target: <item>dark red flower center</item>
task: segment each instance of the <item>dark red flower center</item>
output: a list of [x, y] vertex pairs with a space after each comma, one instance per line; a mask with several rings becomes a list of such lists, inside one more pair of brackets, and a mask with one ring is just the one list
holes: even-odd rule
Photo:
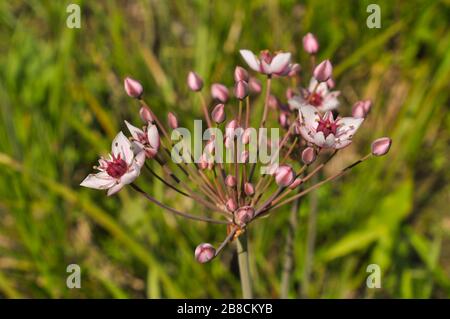
[[114, 156], [112, 160], [107, 162], [107, 166], [106, 171], [111, 177], [115, 178], [119, 178], [124, 175], [127, 171], [128, 167], [126, 162], [122, 159], [121, 158], [120, 153], [119, 155], [116, 159]]
[[323, 97], [319, 94], [316, 91], [309, 96], [309, 103], [314, 106], [317, 107], [321, 106], [323, 101]]
[[332, 134], [336, 136], [336, 133], [338, 126], [339, 125], [335, 122], [328, 119], [319, 119], [319, 123], [317, 128], [316, 131], [319, 132], [323, 132], [325, 138], [330, 134]]

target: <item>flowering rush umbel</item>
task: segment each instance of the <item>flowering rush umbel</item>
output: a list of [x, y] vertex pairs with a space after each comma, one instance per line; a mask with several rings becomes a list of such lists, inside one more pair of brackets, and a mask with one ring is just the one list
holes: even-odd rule
[[[249, 50], [240, 50], [243, 61], [250, 69], [240, 66], [228, 74], [234, 83], [227, 85], [215, 83], [208, 88], [200, 75], [193, 71], [186, 75], [186, 84], [190, 91], [198, 96], [200, 109], [192, 108], [193, 113], [202, 113], [204, 123], [203, 131], [208, 130], [212, 132], [202, 143], [203, 147], [199, 154], [182, 145], [179, 138], [185, 123], [176, 116], [177, 110], [173, 109], [165, 114], [158, 114], [144, 101], [145, 91], [138, 81], [129, 77], [124, 80], [125, 92], [140, 103], [139, 115], [144, 123], [134, 124], [124, 121], [129, 134], [127, 138], [121, 131], [113, 141], [111, 155], [100, 158], [96, 173], [89, 175], [80, 185], [107, 191], [107, 195], [113, 195], [127, 185], [154, 204], [178, 216], [197, 221], [224, 225], [224, 241], [218, 244], [201, 243], [193, 250], [196, 261], [206, 263], [217, 257], [230, 242], [239, 241], [254, 221], [264, 216], [276, 214], [277, 209], [294, 201], [326, 183], [333, 181], [370, 157], [386, 155], [392, 142], [387, 136], [375, 140], [368, 155], [350, 164], [334, 175], [325, 177], [321, 180], [313, 179], [335, 155], [349, 146], [362, 126], [372, 104], [370, 100], [354, 101], [354, 107], [341, 107], [339, 99], [339, 91], [333, 89], [332, 62], [327, 59], [315, 65], [315, 60], [319, 45], [315, 36], [309, 33], [303, 39], [303, 47], [311, 58], [307, 68], [300, 68], [300, 64], [292, 62], [292, 54], [287, 52], [270, 52], [266, 49], [258, 55]], [[188, 197], [205, 209], [187, 212], [176, 209], [151, 195], [141, 184], [140, 175], [144, 170], [179, 196]], [[280, 85], [286, 84], [286, 98], [273, 96], [271, 90], [273, 80]], [[272, 138], [260, 143], [262, 134], [266, 128], [277, 129], [281, 132], [278, 139]], [[258, 159], [268, 148], [271, 152], [268, 161]], [[219, 154], [222, 149], [232, 154], [225, 161]], [[302, 69], [311, 70], [305, 87], [300, 81], [308, 76]], [[263, 86], [255, 76], [263, 77]], [[163, 170], [156, 170], [154, 166], [160, 166]], [[180, 155], [175, 161], [174, 154]]]

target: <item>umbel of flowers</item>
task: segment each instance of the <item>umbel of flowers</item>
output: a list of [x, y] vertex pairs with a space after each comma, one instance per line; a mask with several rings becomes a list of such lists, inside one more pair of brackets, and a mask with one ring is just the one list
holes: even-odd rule
[[[187, 74], [187, 87], [198, 96], [206, 128], [218, 128], [226, 130], [224, 136], [212, 136], [210, 140], [204, 142], [203, 152], [198, 161], [188, 161], [194, 154], [183, 154], [183, 161], [175, 163], [170, 156], [175, 146], [169, 135], [182, 124], [173, 112], [168, 112], [166, 121], [160, 120], [143, 98], [144, 92], [142, 85], [128, 76], [124, 81], [125, 92], [140, 103], [139, 115], [143, 122], [142, 128], [125, 122], [129, 132], [128, 139], [121, 131], [112, 143], [111, 155], [100, 158], [96, 173], [89, 175], [80, 185], [107, 191], [107, 195], [113, 195], [128, 185], [151, 202], [169, 212], [193, 220], [210, 223], [223, 224], [226, 231], [223, 242], [216, 246], [209, 243], [200, 243], [195, 250], [195, 259], [201, 263], [212, 261], [232, 241], [239, 241], [253, 221], [269, 214], [274, 214], [279, 207], [289, 204], [324, 184], [335, 180], [372, 156], [384, 156], [390, 149], [391, 139], [387, 137], [379, 138], [372, 143], [371, 151], [356, 162], [350, 164], [334, 175], [326, 177], [321, 180], [313, 179], [335, 155], [351, 144], [355, 135], [369, 114], [372, 103], [368, 100], [356, 101], [350, 115], [346, 116], [337, 111], [340, 105], [339, 95], [332, 77], [333, 65], [328, 59], [315, 64], [319, 44], [315, 36], [309, 33], [303, 38], [303, 48], [309, 54], [312, 73], [305, 87], [298, 81], [306, 76], [297, 63], [293, 63], [291, 53], [262, 51], [259, 56], [248, 50], [241, 50], [240, 54], [250, 69], [265, 78], [265, 87], [243, 67], [237, 66], [234, 72], [234, 87], [230, 88], [220, 83], [211, 84], [210, 90], [205, 90], [201, 76], [194, 72]], [[239, 138], [245, 146], [249, 143], [251, 129], [266, 128], [270, 120], [271, 127], [279, 127], [284, 135], [276, 142], [279, 159], [264, 175], [259, 168], [261, 163], [249, 161], [249, 149], [234, 152], [234, 161], [230, 163], [216, 162], [213, 155], [218, 145], [230, 150]], [[204, 216], [178, 210], [155, 198], [136, 183], [143, 168], [167, 187], [205, 207]], [[292, 81], [279, 81], [293, 85], [286, 87], [286, 100], [271, 94], [272, 82], [284, 77], [290, 77]], [[161, 166], [164, 176], [160, 176], [153, 168], [154, 164]], [[239, 130], [243, 134], [233, 134]]]

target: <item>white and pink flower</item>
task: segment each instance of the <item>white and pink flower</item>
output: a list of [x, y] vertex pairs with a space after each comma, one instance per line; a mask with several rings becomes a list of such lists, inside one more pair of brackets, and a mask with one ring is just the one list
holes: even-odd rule
[[157, 153], [159, 149], [160, 145], [160, 137], [156, 125], [149, 123], [141, 129], [138, 128], [130, 124], [129, 122], [125, 121], [126, 124], [132, 136], [133, 146], [135, 146], [137, 149], [145, 151], [146, 158], [153, 158]]
[[328, 87], [326, 82], [320, 82], [319, 84], [315, 78], [311, 78], [310, 83], [308, 89], [302, 91], [302, 95], [296, 96], [289, 100], [289, 105], [291, 109], [298, 109], [302, 105], [309, 104], [317, 108], [318, 111], [323, 112], [335, 109], [340, 105], [338, 98], [340, 94], [340, 91], [330, 91]]
[[89, 188], [104, 190], [108, 190], [107, 195], [110, 196], [118, 192], [126, 185], [131, 183], [140, 175], [140, 171], [145, 161], [145, 153], [141, 151], [136, 154], [133, 151], [131, 143], [121, 131], [115, 138], [112, 143], [112, 152], [108, 158], [101, 157], [99, 161], [99, 166], [95, 167], [99, 172], [95, 174], [89, 174], [80, 185]]
[[285, 76], [289, 74], [290, 72], [299, 68], [299, 64], [291, 64], [291, 53], [282, 53], [284, 52], [273, 54], [267, 50], [261, 51], [259, 58], [252, 52], [249, 50], [240, 50], [241, 55], [250, 68], [258, 72], [269, 75]]
[[349, 145], [352, 141], [353, 136], [362, 123], [364, 119], [360, 118], [346, 117], [334, 119], [332, 112], [328, 110], [322, 117], [315, 107], [307, 104], [299, 106], [300, 128], [299, 126], [300, 133], [305, 140], [322, 148], [329, 148], [340, 149]]

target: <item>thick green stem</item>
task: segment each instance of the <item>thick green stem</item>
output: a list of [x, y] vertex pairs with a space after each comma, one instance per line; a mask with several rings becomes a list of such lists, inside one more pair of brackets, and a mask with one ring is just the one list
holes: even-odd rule
[[237, 246], [237, 250], [239, 267], [241, 283], [242, 291], [244, 299], [252, 299], [253, 297], [251, 276], [250, 272], [249, 263], [248, 251], [247, 242], [247, 232], [245, 232], [236, 239]]

